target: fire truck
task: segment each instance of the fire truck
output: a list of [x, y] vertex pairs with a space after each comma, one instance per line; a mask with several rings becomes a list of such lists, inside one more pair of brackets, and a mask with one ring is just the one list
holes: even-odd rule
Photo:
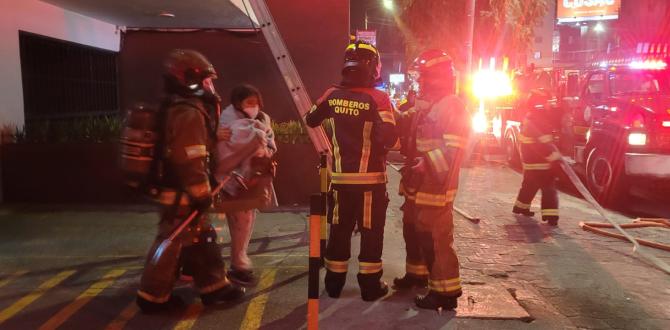
[[[670, 70], [668, 66], [668, 45], [651, 55], [597, 61], [589, 68], [578, 70], [548, 69], [540, 70], [532, 75], [533, 88], [544, 88], [553, 92], [559, 98], [556, 107], [559, 129], [555, 132], [557, 148], [567, 157], [595, 197], [606, 204], [612, 204], [623, 200], [633, 188], [642, 188], [646, 191], [666, 191], [670, 184]], [[519, 131], [526, 111], [519, 95], [510, 102], [502, 102], [498, 112], [499, 130], [497, 135], [510, 163], [519, 164]]]

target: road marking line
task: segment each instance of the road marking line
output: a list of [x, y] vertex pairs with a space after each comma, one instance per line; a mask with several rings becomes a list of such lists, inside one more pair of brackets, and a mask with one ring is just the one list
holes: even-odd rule
[[[262, 318], [265, 307], [269, 297], [269, 293], [264, 293], [252, 299], [249, 304], [242, 323], [239, 330], [259, 329], [262, 323]], [[277, 269], [268, 269], [263, 272], [260, 279], [257, 290], [260, 291], [267, 289], [273, 284], [277, 273]]]
[[29, 271], [24, 270], [20, 270], [13, 273], [2, 280], [0, 280], [0, 288], [15, 280], [17, 278], [26, 274]]
[[41, 330], [55, 329], [59, 327], [73, 315], [109, 286], [120, 276], [127, 271], [124, 269], [115, 269], [105, 274], [101, 280], [93, 284], [76, 298], [73, 302], [63, 308], [39, 328]]
[[0, 312], [0, 324], [1, 324], [22, 310], [36, 300], [42, 296], [45, 292], [61, 283], [63, 281], [75, 273], [77, 271], [71, 270], [67, 270], [59, 273], [53, 277], [46, 281], [42, 283], [39, 287], [10, 306]]
[[128, 306], [123, 309], [117, 318], [108, 324], [105, 330], [122, 330], [129, 321], [139, 312], [139, 308], [137, 306], [136, 302], [133, 300]]
[[189, 306], [186, 311], [182, 316], [179, 322], [175, 325], [174, 330], [187, 330], [191, 329], [197, 320], [199, 316], [204, 309], [204, 307], [201, 303], [197, 303]]

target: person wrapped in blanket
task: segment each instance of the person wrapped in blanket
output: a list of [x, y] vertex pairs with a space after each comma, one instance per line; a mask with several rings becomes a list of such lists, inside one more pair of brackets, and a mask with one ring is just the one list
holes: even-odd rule
[[272, 184], [275, 168], [272, 157], [277, 150], [270, 118], [262, 109], [263, 103], [261, 93], [253, 86], [245, 84], [233, 88], [230, 100], [231, 104], [222, 111], [217, 132], [217, 167], [214, 172], [218, 180], [227, 180], [219, 197], [214, 203], [216, 209], [225, 212], [231, 237], [231, 268], [228, 274], [230, 280], [244, 286], [252, 286], [258, 283], [252, 269], [252, 264], [247, 252], [256, 216], [257, 210], [277, 204]]

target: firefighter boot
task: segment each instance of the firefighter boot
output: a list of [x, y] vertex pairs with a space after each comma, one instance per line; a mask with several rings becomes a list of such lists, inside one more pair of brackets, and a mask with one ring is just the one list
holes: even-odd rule
[[380, 280], [382, 271], [375, 274], [358, 274], [357, 276], [359, 285], [361, 292], [361, 296], [364, 301], [374, 301], [380, 298], [385, 296], [389, 291], [387, 283]]
[[415, 303], [417, 307], [424, 309], [428, 309], [439, 310], [440, 308], [444, 310], [452, 310], [456, 309], [457, 305], [457, 301], [458, 297], [442, 295], [435, 292], [431, 290], [427, 295], [418, 295], [415, 299]]
[[542, 220], [547, 222], [549, 226], [557, 226], [559, 218], [554, 216], [543, 216]]
[[398, 290], [408, 290], [414, 288], [414, 287], [419, 288], [423, 288], [427, 287], [428, 283], [427, 277], [421, 277], [415, 276], [407, 273], [401, 278], [395, 278], [393, 281], [393, 289]]
[[149, 301], [145, 299], [138, 295], [136, 299], [136, 302], [142, 313], [147, 314], [169, 313], [177, 311], [183, 309], [185, 305], [183, 301], [179, 296], [171, 295], [168, 301], [164, 303], [157, 303]]
[[325, 287], [329, 297], [334, 298], [339, 298], [343, 287], [346, 281], [346, 277], [347, 273], [338, 273], [327, 271], [325, 278]]
[[202, 303], [207, 306], [211, 305], [231, 303], [238, 300], [244, 296], [245, 292], [245, 288], [233, 283], [230, 284], [218, 290], [206, 294], [202, 294], [201, 297]]
[[518, 214], [530, 217], [532, 217], [536, 214], [535, 213], [527, 209], [525, 209], [515, 206], [512, 211], [514, 214]]

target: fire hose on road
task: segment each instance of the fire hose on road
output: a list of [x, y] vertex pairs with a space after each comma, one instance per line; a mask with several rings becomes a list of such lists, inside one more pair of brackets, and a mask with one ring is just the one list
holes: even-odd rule
[[[654, 227], [670, 229], [670, 220], [666, 219], [660, 219], [640, 218], [629, 224], [620, 224], [621, 228], [627, 229], [642, 228]], [[584, 230], [592, 232], [600, 235], [626, 240], [625, 236], [600, 229], [601, 228], [614, 228], [613, 225], [606, 223], [600, 223], [582, 222], [578, 225]], [[634, 239], [641, 245], [663, 250], [670, 252], [670, 245], [655, 242], [636, 238]]]
[[[561, 156], [560, 166], [572, 183], [582, 195], [597, 211], [609, 224], [582, 226], [583, 229], [609, 236], [629, 240], [633, 245], [633, 252], [636, 252], [646, 260], [655, 266], [669, 274], [670, 274], [670, 266], [666, 263], [647, 251], [640, 248], [641, 243], [625, 231], [620, 224], [611, 219], [604, 209], [591, 194], [565, 159]], [[595, 227], [599, 226], [602, 228], [602, 225], [610, 226], [618, 230], [622, 235], [615, 234], [605, 231], [600, 230]], [[554, 145], [555, 153], [560, 151]], [[616, 235], [618, 236], [612, 236], [609, 234]]]

